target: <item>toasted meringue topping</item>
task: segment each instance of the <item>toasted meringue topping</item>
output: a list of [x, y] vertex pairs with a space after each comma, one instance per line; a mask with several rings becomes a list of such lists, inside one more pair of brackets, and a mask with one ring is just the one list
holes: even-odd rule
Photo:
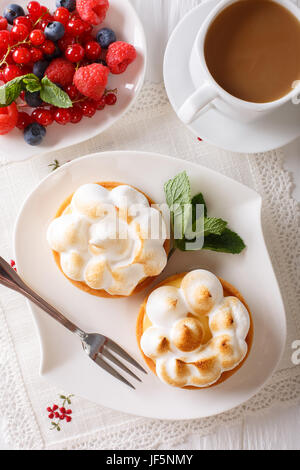
[[145, 332], [141, 340], [142, 348], [145, 353], [146, 354], [153, 359], [155, 359], [167, 353], [170, 349], [170, 344], [169, 340], [163, 333], [160, 329], [153, 327], [149, 327]]
[[171, 332], [171, 338], [175, 346], [180, 350], [184, 352], [188, 352], [193, 351], [199, 348], [202, 343], [202, 341], [204, 334], [201, 323], [196, 318], [186, 317], [173, 325]]
[[182, 290], [186, 301], [192, 313], [204, 315], [211, 311], [214, 306], [220, 302], [223, 297], [223, 288], [218, 278], [208, 271], [202, 270], [195, 270], [185, 276], [182, 282]]
[[[83, 282], [92, 289], [104, 290], [111, 295], [129, 296], [141, 281], [150, 276], [155, 276], [161, 273], [167, 262], [167, 257], [164, 245], [166, 238], [166, 227], [161, 214], [158, 210], [151, 208], [146, 197], [136, 189], [126, 185], [120, 185], [110, 191], [98, 184], [88, 184], [82, 186], [74, 193], [71, 202], [62, 215], [51, 222], [47, 232], [47, 239], [50, 247], [60, 255], [60, 262], [62, 270], [71, 280]], [[155, 219], [161, 228], [158, 236], [153, 238], [149, 237], [149, 228]]]
[[146, 313], [152, 323], [161, 326], [167, 327], [171, 327], [175, 321], [184, 318], [187, 311], [186, 306], [181, 296], [179, 291], [176, 287], [170, 286], [163, 286], [153, 291], [149, 297], [147, 303], [146, 309]]
[[248, 348], [246, 340], [250, 327], [249, 313], [243, 303], [236, 297], [224, 297], [223, 288], [218, 278], [208, 271], [198, 270], [189, 273], [182, 279], [180, 287], [170, 286], [163, 286], [158, 288], [151, 293], [146, 304], [146, 314], [153, 326], [145, 330], [141, 338], [141, 348], [144, 354], [156, 362], [156, 371], [159, 378], [164, 382], [172, 386], [183, 387], [187, 386], [204, 387], [210, 386], [219, 380], [223, 372], [235, 369], [240, 364], [247, 354]]

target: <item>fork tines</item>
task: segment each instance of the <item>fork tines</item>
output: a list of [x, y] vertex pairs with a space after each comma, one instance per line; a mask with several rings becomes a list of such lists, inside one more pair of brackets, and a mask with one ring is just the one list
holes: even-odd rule
[[142, 372], [146, 374], [148, 373], [142, 368], [138, 362], [133, 359], [130, 355], [111, 339], [107, 339], [104, 346], [101, 349], [95, 359], [95, 362], [107, 372], [133, 389], [136, 389], [133, 385], [111, 366], [104, 358], [113, 363], [125, 372], [135, 379], [141, 382], [141, 379], [135, 374], [114, 355], [116, 354], [128, 362]]

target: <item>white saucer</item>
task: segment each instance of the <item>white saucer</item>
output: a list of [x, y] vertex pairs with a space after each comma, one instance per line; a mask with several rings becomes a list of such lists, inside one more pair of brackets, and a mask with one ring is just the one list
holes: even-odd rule
[[[242, 153], [255, 153], [269, 151], [287, 144], [291, 142], [300, 136], [300, 106], [290, 102], [280, 108], [250, 123], [238, 122], [224, 115], [212, 105], [208, 106], [206, 111], [201, 114], [192, 124], [188, 125], [189, 129], [205, 141], [218, 147], [231, 151]], [[201, 25], [212, 9], [218, 4], [218, 0], [208, 0], [189, 12], [178, 25], [172, 34], [166, 49], [164, 63], [164, 79], [168, 97], [176, 113], [186, 99], [196, 90], [189, 70], [189, 58], [193, 43]]]
[[176, 389], [163, 384], [152, 372], [143, 377], [143, 383], [135, 383], [136, 391], [132, 390], [106, 373], [90, 360], [83, 350], [77, 338], [35, 306], [31, 305], [40, 338], [42, 358], [41, 373], [50, 382], [56, 384], [59, 388], [84, 397], [101, 405], [128, 413], [162, 419], [185, 419], [205, 417], [226, 411], [244, 402], [258, 392], [268, 379], [276, 367], [284, 349], [286, 338], [286, 320], [281, 296], [264, 241], [261, 225], [261, 198], [257, 193], [245, 186], [205, 167], [186, 161], [155, 154], [117, 151], [97, 154], [74, 160], [47, 176], [33, 191], [24, 204], [17, 221], [15, 233], [15, 255], [19, 274], [32, 288], [79, 326], [89, 332], [99, 332], [111, 337], [139, 361], [143, 362], [136, 340], [135, 327], [138, 311], [149, 289], [131, 297], [122, 299], [108, 299], [92, 296], [78, 289], [65, 278], [58, 269], [46, 240], [47, 228], [62, 202], [82, 184], [97, 181], [121, 181], [142, 189], [155, 201], [159, 203], [164, 201], [163, 183], [185, 169], [190, 177], [193, 195], [202, 190], [205, 196], [212, 216], [221, 216], [230, 223], [230, 227], [241, 235], [248, 247], [241, 255], [207, 252], [175, 253], [165, 270], [152, 286], [171, 275], [200, 267], [212, 271], [237, 287], [245, 297], [252, 311], [254, 326], [254, 338], [252, 350], [243, 367], [227, 381], [213, 388], [194, 391]]

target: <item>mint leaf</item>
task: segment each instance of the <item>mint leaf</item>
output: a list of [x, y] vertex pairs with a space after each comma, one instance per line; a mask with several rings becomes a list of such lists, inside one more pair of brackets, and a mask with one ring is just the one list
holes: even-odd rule
[[[26, 82], [30, 83], [32, 88], [34, 83], [38, 84], [40, 79], [33, 74], [27, 74], [16, 78], [8, 82], [0, 87], [0, 107], [4, 107], [8, 106], [14, 102], [19, 96], [22, 90], [27, 88]], [[38, 91], [37, 89], [33, 91]]]
[[[182, 251], [198, 251], [202, 249], [235, 254], [240, 253], [246, 246], [242, 239], [234, 232], [227, 228], [228, 223], [220, 218], [208, 217], [208, 213], [206, 203], [202, 192], [192, 198], [189, 179], [185, 170], [167, 182], [164, 187], [167, 202], [171, 212], [171, 220], [173, 227], [173, 239], [174, 247]], [[202, 205], [204, 209], [203, 214], [199, 209], [197, 212], [197, 205]]]
[[31, 93], [33, 93], [41, 90], [41, 86], [40, 81], [35, 75], [32, 76], [35, 78], [27, 77], [23, 79], [24, 88]]
[[5, 106], [9, 106], [11, 104], [17, 99], [20, 94], [22, 90], [22, 83], [23, 77], [16, 77], [16, 78], [8, 82], [0, 87], [0, 105], [1, 107]]
[[169, 207], [175, 204], [183, 205], [186, 204], [191, 204], [191, 191], [189, 179], [187, 175], [186, 171], [185, 171], [175, 176], [173, 179], [172, 179], [167, 182], [164, 187], [166, 198], [167, 203]]
[[171, 212], [171, 219], [173, 227], [173, 231], [175, 236], [175, 246], [178, 240], [182, 240], [188, 223], [191, 218], [191, 192], [190, 183], [186, 171], [185, 171], [175, 176], [165, 184], [164, 189], [167, 203]]
[[196, 205], [203, 205], [204, 207], [204, 216], [207, 217], [207, 212], [208, 214], [207, 207], [204, 197], [202, 193], [200, 193], [198, 194], [192, 198], [193, 212], [193, 218], [195, 221], [195, 215], [194, 215], [196, 211]]
[[227, 222], [221, 219], [217, 218], [204, 217], [204, 235], [206, 236], [210, 234], [221, 235], [222, 235], [226, 228], [228, 224]]
[[206, 237], [211, 234], [218, 235], [223, 234], [227, 226], [227, 222], [221, 219], [215, 218], [209, 218], [205, 217], [202, 219], [198, 218], [197, 225], [194, 221], [193, 226], [193, 233], [186, 232], [184, 240], [179, 240], [179, 243], [177, 243], [177, 247], [182, 251], [191, 251], [198, 250], [202, 249], [203, 244]]
[[62, 90], [52, 82], [45, 76], [41, 81], [41, 87], [40, 96], [43, 101], [47, 103], [51, 104], [60, 108], [69, 108], [73, 106], [72, 102], [67, 93]]
[[208, 250], [219, 252], [229, 253], [233, 254], [237, 254], [241, 253], [246, 246], [244, 242], [238, 234], [234, 232], [227, 228], [226, 228], [222, 234], [223, 235], [219, 235], [211, 234], [205, 237], [203, 249]]

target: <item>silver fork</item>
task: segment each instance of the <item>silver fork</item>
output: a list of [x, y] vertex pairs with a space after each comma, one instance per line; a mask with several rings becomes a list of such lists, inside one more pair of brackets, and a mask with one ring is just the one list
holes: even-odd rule
[[124, 350], [116, 343], [108, 337], [96, 333], [88, 334], [74, 324], [26, 285], [16, 272], [4, 259], [0, 257], [0, 284], [1, 284], [21, 294], [30, 300], [69, 330], [80, 338], [82, 343], [83, 348], [90, 358], [103, 369], [110, 374], [133, 389], [136, 388], [116, 370], [109, 364], [110, 361], [132, 377], [141, 382], [141, 379], [136, 375], [115, 356], [117, 355], [135, 367], [140, 371], [146, 374], [148, 373]]

